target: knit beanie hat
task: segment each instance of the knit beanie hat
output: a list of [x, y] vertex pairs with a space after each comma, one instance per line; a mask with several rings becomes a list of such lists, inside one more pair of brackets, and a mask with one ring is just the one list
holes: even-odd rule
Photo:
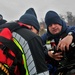
[[33, 26], [34, 26], [35, 29], [39, 31], [40, 28], [39, 23], [37, 19], [37, 17], [35, 12], [33, 8], [29, 8], [25, 13], [25, 14], [20, 17], [19, 21], [25, 24], [27, 24]]
[[45, 22], [47, 26], [47, 27], [52, 24], [58, 24], [62, 25], [62, 21], [60, 17], [56, 12], [52, 11], [48, 11], [46, 14], [45, 18]]

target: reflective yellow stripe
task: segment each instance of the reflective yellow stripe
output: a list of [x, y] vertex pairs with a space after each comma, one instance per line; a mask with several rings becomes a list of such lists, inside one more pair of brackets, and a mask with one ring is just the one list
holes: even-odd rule
[[21, 51], [22, 52], [22, 56], [24, 64], [24, 67], [26, 71], [26, 74], [24, 75], [29, 75], [29, 74], [26, 61], [26, 55], [25, 57], [24, 52], [21, 46], [18, 41], [14, 38], [13, 37], [13, 41]]
[[14, 38], [13, 39], [14, 43], [16, 44], [23, 54], [23, 52], [22, 48], [18, 41]]
[[8, 65], [4, 64], [5, 67], [9, 68]]
[[50, 40], [48, 40], [47, 39], [46, 44], [50, 44]]

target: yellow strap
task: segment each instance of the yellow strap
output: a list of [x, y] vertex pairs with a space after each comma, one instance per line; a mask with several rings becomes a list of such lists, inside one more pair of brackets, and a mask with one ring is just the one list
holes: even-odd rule
[[47, 39], [46, 44], [50, 44], [50, 40], [48, 40]]
[[13, 41], [21, 51], [22, 52], [22, 56], [24, 64], [24, 67], [26, 71], [26, 74], [24, 75], [29, 75], [28, 69], [26, 61], [26, 56], [25, 55], [22, 47], [19, 43], [14, 37], [13, 40]]

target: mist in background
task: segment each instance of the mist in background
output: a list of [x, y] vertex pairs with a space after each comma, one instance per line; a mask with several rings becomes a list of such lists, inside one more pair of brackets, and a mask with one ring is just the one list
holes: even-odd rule
[[2, 14], [5, 20], [6, 18], [7, 21], [11, 21], [18, 20], [19, 19], [21, 15], [23, 15], [28, 8], [33, 7], [35, 10], [39, 21], [41, 21], [43, 17], [44, 20], [45, 15], [47, 11], [52, 10], [56, 11], [58, 14], [62, 14], [62, 15], [66, 14], [67, 10], [68, 11], [72, 12], [73, 15], [75, 15], [75, 0], [0, 0], [0, 14]]

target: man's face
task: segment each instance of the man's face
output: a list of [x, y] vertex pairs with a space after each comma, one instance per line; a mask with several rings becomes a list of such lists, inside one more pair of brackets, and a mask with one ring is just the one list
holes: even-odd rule
[[31, 27], [31, 31], [35, 33], [36, 34], [38, 34], [38, 32], [32, 25]]
[[62, 29], [62, 26], [58, 24], [51, 24], [53, 25], [49, 25], [48, 29], [50, 32], [50, 33], [55, 35], [56, 34], [60, 33]]
[[39, 34], [39, 30], [38, 32], [37, 30], [34, 26], [28, 25], [26, 25], [33, 33], [38, 34]]

